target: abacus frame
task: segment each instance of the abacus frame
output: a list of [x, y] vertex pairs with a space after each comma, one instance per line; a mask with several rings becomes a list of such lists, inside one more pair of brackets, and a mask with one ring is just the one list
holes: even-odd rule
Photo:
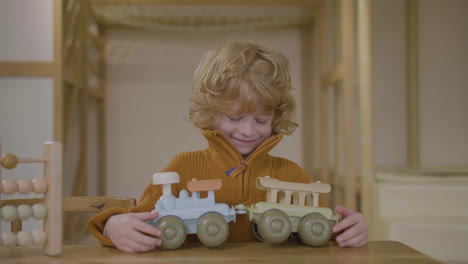
[[[44, 220], [44, 228], [47, 238], [44, 245], [44, 251], [47, 256], [57, 256], [61, 254], [62, 246], [63, 219], [62, 214], [63, 188], [62, 180], [63, 178], [62, 157], [62, 144], [58, 142], [46, 142], [44, 148], [44, 156], [40, 158], [34, 158], [30, 159], [26, 158], [18, 158], [17, 163], [44, 163], [44, 177], [47, 183], [47, 189], [44, 195], [43, 203], [46, 205], [48, 211], [47, 216]], [[13, 205], [17, 206], [19, 201], [27, 199], [12, 199], [8, 200], [0, 200], [0, 207], [7, 205]], [[3, 156], [0, 161], [3, 166]]]

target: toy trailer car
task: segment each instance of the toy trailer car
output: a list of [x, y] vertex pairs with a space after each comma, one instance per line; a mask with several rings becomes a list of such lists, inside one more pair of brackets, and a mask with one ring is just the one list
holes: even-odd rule
[[[240, 205], [236, 205], [235, 209], [248, 211], [249, 220], [253, 222], [253, 231], [258, 239], [270, 243], [280, 243], [284, 241], [293, 233], [297, 233], [302, 242], [311, 246], [321, 246], [327, 242], [332, 234], [331, 227], [340, 221], [341, 216], [330, 209], [318, 207], [319, 193], [329, 193], [331, 189], [330, 184], [324, 184], [319, 182], [306, 184], [281, 181], [266, 176], [257, 178], [256, 188], [267, 191], [267, 195], [266, 202], [261, 202], [248, 206]], [[312, 198], [312, 205], [306, 205], [306, 198]], [[284, 193], [284, 197], [279, 196]]]
[[[163, 185], [163, 194], [157, 202], [153, 211], [159, 213], [158, 218], [147, 223], [157, 227], [161, 230], [162, 248], [167, 249], [175, 249], [179, 247], [184, 243], [187, 234], [196, 234], [201, 242], [208, 247], [217, 247], [225, 242], [229, 234], [228, 222], [235, 221], [236, 212], [234, 208], [222, 203], [215, 203], [214, 191], [221, 188], [221, 179], [209, 180], [201, 180], [193, 179], [187, 183], [187, 189], [193, 193], [191, 197], [186, 190], [180, 191], [178, 199], [171, 194], [171, 184], [175, 183], [179, 183], [179, 175], [175, 172], [167, 172], [165, 173], [158, 173], [153, 175], [153, 184], [157, 185], [159, 184]], [[200, 198], [200, 191], [208, 191], [208, 196], [205, 198]]]

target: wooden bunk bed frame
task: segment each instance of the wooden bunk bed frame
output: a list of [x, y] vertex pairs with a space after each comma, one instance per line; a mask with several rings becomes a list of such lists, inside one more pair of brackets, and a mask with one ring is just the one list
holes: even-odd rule
[[[335, 8], [333, 20], [340, 24], [334, 27], [330, 26], [331, 1], [317, 0], [254, 0], [250, 1], [234, 0], [219, 1], [213, 0], [169, 0], [64, 0], [60, 6], [63, 16], [63, 25], [56, 25], [57, 28], [63, 28], [63, 92], [63, 123], [57, 122], [62, 130], [65, 156], [68, 148], [69, 136], [77, 122], [72, 119], [78, 114], [80, 152], [78, 158], [72, 196], [87, 195], [88, 167], [89, 158], [87, 154], [90, 141], [86, 132], [91, 122], [86, 119], [90, 104], [94, 104], [98, 110], [99, 174], [98, 195], [105, 195], [106, 177], [105, 136], [106, 82], [105, 69], [106, 29], [113, 27], [119, 27], [151, 29], [154, 23], [164, 24], [165, 29], [173, 28], [177, 30], [187, 26], [209, 30], [215, 23], [220, 24], [237, 23], [238, 28], [245, 26], [255, 26], [255, 19], [245, 20], [233, 18], [220, 22], [219, 18], [198, 23], [196, 18], [187, 19], [167, 18], [157, 19], [135, 13], [138, 8], [178, 6], [195, 7], [230, 6], [234, 8], [244, 6], [283, 7], [298, 7], [306, 12], [302, 20], [296, 21], [278, 22], [270, 27], [299, 26], [311, 32], [316, 30], [319, 37], [317, 43], [307, 42], [303, 44], [310, 49], [316, 44], [320, 49], [319, 69], [312, 69], [310, 61], [301, 63], [310, 69], [302, 69], [303, 73], [317, 70], [320, 77], [319, 87], [308, 86], [306, 94], [312, 97], [301, 99], [311, 102], [314, 96], [318, 96], [321, 103], [320, 114], [314, 115], [320, 119], [319, 128], [312, 125], [305, 127], [305, 133], [320, 141], [319, 153], [307, 148], [303, 154], [308, 162], [305, 168], [309, 174], [318, 175], [323, 182], [331, 183], [344, 193], [337, 192], [332, 201], [328, 199], [324, 201], [327, 205], [339, 203], [353, 209], [360, 209], [367, 218], [371, 217], [371, 193], [374, 174], [374, 164], [371, 79], [372, 75], [370, 33], [370, 0], [346, 1], [348, 0], [334, 1]], [[361, 153], [362, 157], [361, 174], [356, 172], [355, 145], [355, 104], [357, 95], [361, 98]], [[360, 53], [358, 60], [360, 78], [359, 91], [354, 90], [355, 62], [356, 58], [354, 50], [356, 42]], [[329, 118], [335, 119], [334, 146], [329, 145]], [[69, 219], [70, 226], [76, 226], [77, 221], [83, 223], [86, 219]], [[334, 147], [334, 169], [330, 166], [329, 156]], [[333, 65], [328, 65], [333, 52], [342, 56], [335, 56]], [[121, 16], [112, 19], [112, 13], [102, 10], [112, 10]], [[336, 43], [330, 43], [328, 34], [334, 34]], [[334, 116], [330, 116], [330, 107], [335, 109]], [[134, 13], [125, 16], [126, 10], [133, 10]], [[356, 12], [358, 17], [357, 28], [354, 23]], [[334, 98], [334, 105], [328, 105], [329, 100]], [[93, 49], [96, 56], [89, 56]], [[340, 137], [344, 138], [340, 143], [336, 142]], [[97, 80], [91, 85], [91, 79]], [[342, 172], [337, 171], [341, 165]], [[362, 178], [359, 182], [357, 174]], [[74, 232], [66, 231], [69, 235]], [[336, 47], [334, 51], [329, 47]]]
[[[106, 30], [111, 27], [121, 27], [138, 28], [138, 25], [125, 23], [100, 15], [99, 11], [110, 7], [123, 9], [132, 6], [195, 6], [200, 7], [217, 5], [228, 6], [298, 7], [307, 11], [303, 20], [290, 22], [287, 26], [279, 22], [273, 27], [295, 26], [318, 32], [318, 39], [314, 43], [305, 41], [304, 46], [309, 48], [303, 52], [311, 52], [312, 46], [317, 45], [320, 51], [320, 63], [318, 69], [311, 68], [312, 63], [306, 61], [302, 62], [304, 73], [317, 72], [320, 79], [318, 87], [307, 84], [304, 101], [312, 102], [315, 95], [321, 103], [319, 113], [314, 114], [320, 121], [320, 126], [306, 125], [304, 132], [321, 145], [318, 152], [313, 148], [307, 148], [303, 154], [307, 161], [305, 167], [308, 173], [318, 175], [323, 182], [342, 186], [343, 193], [342, 198], [336, 197], [334, 202], [339, 202], [353, 209], [360, 209], [372, 225], [372, 188], [375, 178], [373, 114], [371, 24], [371, 0], [365, 0], [249, 0], [108, 0], [52, 0], [54, 11], [54, 61], [24, 63], [0, 62], [0, 76], [51, 76], [54, 81], [54, 140], [63, 142], [65, 159], [70, 146], [70, 135], [73, 130], [79, 130], [78, 144], [79, 150], [72, 195], [77, 196], [85, 196], [89, 194], [87, 189], [89, 160], [88, 152], [90, 141], [88, 134], [90, 105], [97, 106], [98, 112], [98, 141], [99, 147], [98, 162], [99, 166], [98, 195], [105, 196], [106, 176], [106, 139], [105, 114], [106, 104], [106, 78], [105, 74]], [[359, 96], [360, 142], [355, 142], [355, 102]], [[184, 26], [197, 27], [196, 23], [182, 22], [176, 20], [166, 20], [166, 27], [179, 29]], [[145, 25], [159, 21], [136, 15], [130, 18]], [[355, 156], [356, 144], [360, 144], [360, 172], [357, 172]], [[329, 120], [334, 120], [334, 146], [330, 145]], [[410, 142], [417, 142], [417, 122], [413, 122]], [[336, 7], [332, 21], [338, 24], [339, 31], [330, 25], [331, 3]], [[416, 162], [410, 163], [417, 165], [418, 146], [414, 144], [409, 148]], [[417, 90], [413, 89], [411, 104], [414, 110], [417, 102]], [[332, 52], [342, 55], [329, 66]], [[408, 0], [409, 6], [414, 9], [417, 5], [417, 0]], [[355, 76], [359, 76], [359, 91], [354, 88]], [[334, 147], [334, 163], [331, 168], [329, 157]], [[81, 220], [66, 221], [66, 226], [74, 226]], [[336, 43], [330, 43], [328, 34], [334, 34]], [[410, 60], [412, 67], [417, 67], [415, 58], [411, 56]], [[355, 56], [354, 45], [358, 46], [359, 56]], [[343, 171], [338, 173], [339, 163], [343, 163]], [[242, 26], [254, 26], [254, 20]], [[335, 110], [332, 117], [329, 110], [332, 106]], [[358, 75], [356, 75], [354, 65], [358, 65]], [[328, 105], [330, 99], [334, 99], [334, 105]], [[417, 87], [414, 78], [411, 87]], [[68, 230], [66, 234], [75, 233]], [[311, 142], [305, 142], [309, 147]], [[338, 142], [339, 137], [344, 139]], [[324, 201], [329, 204], [333, 201]]]

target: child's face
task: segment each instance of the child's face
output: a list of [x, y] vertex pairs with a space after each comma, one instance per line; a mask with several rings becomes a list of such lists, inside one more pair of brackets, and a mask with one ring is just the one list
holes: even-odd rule
[[260, 108], [257, 105], [257, 111], [252, 113], [238, 114], [236, 110], [239, 109], [239, 105], [235, 105], [224, 112], [217, 124], [216, 129], [224, 135], [245, 158], [252, 153], [262, 142], [272, 134], [272, 126], [273, 114], [270, 114], [259, 111]]

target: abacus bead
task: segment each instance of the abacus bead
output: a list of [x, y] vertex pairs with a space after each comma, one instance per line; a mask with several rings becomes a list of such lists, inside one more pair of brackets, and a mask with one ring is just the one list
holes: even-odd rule
[[32, 184], [33, 182], [33, 191], [38, 194], [42, 194], [46, 192], [47, 188], [47, 180], [46, 182], [45, 178], [35, 178], [37, 179], [33, 179]]
[[45, 205], [41, 204], [36, 204], [32, 206], [33, 212], [33, 217], [38, 220], [44, 219], [47, 215], [47, 209]]
[[29, 205], [23, 204], [17, 207], [18, 214], [18, 217], [23, 220], [27, 220], [28, 219], [32, 216], [33, 212], [32, 207]]
[[2, 183], [3, 193], [9, 195], [14, 194], [17, 190], [18, 186], [16, 181], [12, 179], [6, 179], [2, 181]]
[[43, 244], [46, 240], [46, 236], [47, 238], [46, 232], [43, 230], [34, 230], [32, 231], [32, 235], [33, 243], [36, 244]]
[[2, 216], [3, 220], [10, 222], [18, 218], [18, 213], [17, 208], [11, 205], [7, 205], [2, 207]]
[[12, 232], [5, 232], [1, 234], [1, 238], [4, 246], [9, 247], [11, 247], [16, 246], [17, 242], [17, 235]]
[[14, 154], [9, 153], [5, 155], [4, 156], [2, 160], [2, 166], [7, 169], [12, 169], [16, 167], [18, 163], [18, 159], [17, 158]]
[[19, 246], [26, 246], [31, 245], [33, 240], [32, 237], [32, 236], [30, 232], [27, 232], [21, 231], [17, 233], [17, 242]]
[[33, 188], [33, 184], [31, 180], [27, 179], [19, 179], [18, 181], [17, 179], [18, 188], [18, 192], [21, 194], [27, 194], [32, 192]]

